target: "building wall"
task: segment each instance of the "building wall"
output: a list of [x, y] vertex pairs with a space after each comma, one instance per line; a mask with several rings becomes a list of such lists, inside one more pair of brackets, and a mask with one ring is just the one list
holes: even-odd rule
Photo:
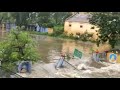
[[[93, 38], [96, 39], [97, 39], [97, 34], [96, 36], [97, 32], [95, 32], [99, 30], [100, 29], [96, 27], [96, 26], [89, 23], [85, 23], [75, 22], [68, 22], [66, 21], [64, 25], [64, 31], [69, 33], [68, 34], [68, 35], [72, 33], [73, 33], [74, 37], [76, 34], [77, 32], [78, 34], [78, 32], [82, 34], [87, 30], [88, 33], [92, 34], [93, 32]], [[94, 29], [91, 29], [91, 27], [94, 27]], [[71, 26], [70, 27], [70, 25], [71, 25]], [[83, 27], [80, 27], [81, 26]]]

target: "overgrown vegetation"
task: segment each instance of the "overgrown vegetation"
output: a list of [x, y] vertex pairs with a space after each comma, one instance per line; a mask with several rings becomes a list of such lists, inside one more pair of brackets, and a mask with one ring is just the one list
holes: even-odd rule
[[70, 39], [74, 39], [73, 33], [69, 33], [71, 34], [68, 36]]
[[48, 35], [49, 36], [62, 38], [67, 39], [79, 40], [86, 41], [90, 41], [95, 42], [95, 40], [92, 40], [93, 36], [93, 34], [89, 34], [86, 30], [86, 32], [82, 34], [78, 33], [77, 32], [75, 36], [74, 37], [73, 33], [72, 33], [68, 35], [68, 34], [67, 30], [65, 33], [62, 26], [57, 26], [55, 27], [54, 28], [54, 32], [52, 34], [48, 34], [46, 31], [45, 33], [41, 32], [32, 31], [28, 32], [31, 34], [42, 35]]
[[82, 34], [78, 33], [76, 33], [76, 39], [79, 39], [83, 41], [91, 41], [93, 36], [93, 34], [89, 34], [86, 30], [86, 32]]
[[92, 14], [92, 18], [90, 18], [90, 23], [95, 25], [99, 27], [97, 28], [101, 28], [99, 30], [99, 35], [98, 35], [99, 37], [97, 41], [97, 45], [101, 44], [99, 43], [104, 43], [108, 42], [111, 46], [113, 49], [117, 43], [118, 45], [118, 43], [120, 39], [120, 12], [92, 12], [94, 13], [90, 13]]
[[22, 29], [18, 28], [15, 30], [11, 30], [3, 41], [0, 42], [0, 61], [1, 59], [2, 66], [6, 66], [10, 69], [14, 69], [13, 68], [19, 60], [20, 61], [30, 61], [34, 62], [40, 59], [39, 55], [38, 54], [37, 49], [35, 44], [36, 44], [32, 39], [28, 33], [26, 32], [21, 31], [21, 30]]
[[32, 31], [27, 32], [31, 34], [42, 35], [48, 35], [48, 32], [40, 32]]
[[66, 18], [70, 16], [71, 16], [72, 13], [70, 12], [0, 12], [0, 24], [3, 22], [15, 23], [16, 25], [21, 27], [22, 26], [24, 25], [26, 29], [27, 24], [28, 25], [35, 25], [36, 23], [41, 26], [44, 27], [49, 27], [49, 28], [53, 27], [57, 25], [63, 25]]
[[64, 31], [64, 27], [61, 25], [56, 25], [58, 26], [54, 26], [53, 29], [53, 33], [49, 35], [51, 36], [58, 37], [62, 35]]

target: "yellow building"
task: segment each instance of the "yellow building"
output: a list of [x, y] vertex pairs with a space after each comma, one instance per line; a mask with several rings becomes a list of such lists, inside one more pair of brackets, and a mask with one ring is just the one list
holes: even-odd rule
[[86, 30], [89, 34], [93, 34], [93, 39], [97, 39], [98, 36], [97, 35], [99, 28], [96, 27], [96, 26], [89, 23], [89, 18], [92, 16], [90, 14], [84, 13], [79, 13], [75, 14], [66, 19], [64, 25], [64, 32], [68, 33], [66, 34], [68, 35], [73, 34], [75, 37], [77, 32], [78, 33], [82, 34], [86, 32]]

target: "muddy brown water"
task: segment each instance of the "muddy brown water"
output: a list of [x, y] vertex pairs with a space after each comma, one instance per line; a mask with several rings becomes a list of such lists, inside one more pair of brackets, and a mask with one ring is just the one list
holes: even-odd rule
[[[92, 54], [91, 48], [92, 48], [96, 49], [97, 47], [95, 43], [87, 42], [78, 41], [67, 39], [62, 39], [54, 37], [52, 37], [41, 35], [32, 35], [30, 36], [34, 39], [33, 40], [37, 42], [39, 53], [41, 57], [41, 60], [46, 64], [43, 66], [45, 69], [48, 68], [52, 71], [53, 67], [49, 65], [52, 62], [54, 62], [54, 59], [59, 58], [61, 52], [63, 52], [67, 54], [73, 55], [74, 51], [75, 48], [81, 51], [82, 51], [83, 55], [81, 60], [81, 64], [85, 59], [86, 58], [92, 57], [91, 56], [91, 52]], [[96, 64], [96, 62], [93, 62], [88, 65], [93, 66], [96, 68], [104, 67], [104, 66]], [[105, 45], [100, 45], [102, 46], [98, 49], [102, 50], [103, 48], [103, 50], [108, 49], [106, 50], [110, 49], [109, 45], [107, 44]], [[4, 33], [0, 34], [0, 39], [1, 41], [4, 37]], [[37, 65], [35, 68], [38, 69]], [[44, 72], [44, 71], [43, 69], [43, 74]], [[37, 70], [36, 73], [38, 72]], [[97, 74], [96, 75], [97, 77]], [[39, 78], [39, 75], [38, 76]]]
[[38, 49], [41, 57], [45, 63], [48, 63], [54, 59], [55, 57], [60, 56], [61, 51], [62, 52], [70, 55], [73, 55], [74, 51], [75, 48], [81, 51], [82, 51], [83, 55], [83, 57], [89, 57], [91, 54], [91, 48], [97, 47], [96, 46], [96, 44], [95, 43], [87, 42], [77, 41], [73, 40], [65, 39], [56, 38], [47, 36], [39, 35], [34, 35], [36, 36], [32, 36], [37, 43], [39, 44]]
[[[68, 54], [72, 56], [74, 52], [74, 50], [75, 48], [79, 50], [83, 53], [83, 57], [87, 57], [91, 56], [92, 51], [91, 50], [92, 47], [95, 51], [98, 48], [96, 44], [95, 43], [87, 42], [80, 41], [67, 39], [62, 39], [54, 37], [52, 37], [41, 35], [32, 35], [30, 36], [34, 39], [33, 40], [37, 42], [38, 48], [39, 53], [43, 62], [48, 63], [50, 63], [55, 57], [60, 56], [61, 51], [62, 52], [66, 54]], [[102, 44], [99, 48], [99, 50], [106, 50], [110, 49], [109, 45], [107, 44], [103, 45]], [[0, 33], [0, 40], [4, 40], [2, 39], [4, 38], [6, 33], [2, 32], [4, 33]]]

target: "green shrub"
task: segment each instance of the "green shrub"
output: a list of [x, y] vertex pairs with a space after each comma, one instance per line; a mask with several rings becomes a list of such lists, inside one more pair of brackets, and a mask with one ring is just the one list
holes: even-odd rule
[[55, 36], [58, 36], [62, 34], [63, 34], [64, 30], [64, 27], [60, 25], [56, 25], [58, 26], [54, 26], [53, 29], [53, 34], [51, 35]]
[[48, 32], [42, 32], [32, 31], [27, 32], [31, 34], [42, 35], [48, 35]]
[[87, 31], [83, 34], [77, 33], [75, 34], [78, 35], [82, 41], [86, 41], [90, 40], [91, 42], [91, 37], [92, 39], [93, 34], [89, 34]]
[[0, 42], [0, 59], [2, 63], [2, 65], [7, 64], [8, 66], [13, 64], [18, 61], [32, 61], [34, 62], [40, 59], [38, 54], [36, 45], [35, 44], [37, 43], [35, 43], [27, 32], [25, 32], [18, 30], [21, 28], [15, 30], [11, 30], [10, 32], [2, 42]]
[[65, 38], [69, 37], [65, 35], [67, 34], [65, 34], [64, 33], [60, 35], [60, 37]]
[[72, 32], [69, 36], [69, 38], [73, 39], [74, 37]]

